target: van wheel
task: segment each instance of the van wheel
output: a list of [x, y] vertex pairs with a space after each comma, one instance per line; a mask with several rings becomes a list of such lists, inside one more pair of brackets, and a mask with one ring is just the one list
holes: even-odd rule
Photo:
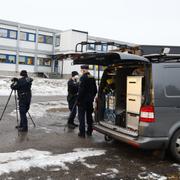
[[179, 130], [177, 131], [176, 131], [171, 140], [170, 143], [169, 149], [172, 156], [177, 162], [180, 162], [180, 130]]
[[104, 138], [106, 142], [109, 142], [113, 140], [113, 138], [107, 135], [105, 135]]

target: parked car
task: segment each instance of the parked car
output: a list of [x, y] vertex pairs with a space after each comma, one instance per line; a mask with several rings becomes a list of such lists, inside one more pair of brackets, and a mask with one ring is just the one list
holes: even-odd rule
[[83, 53], [73, 61], [76, 64], [93, 64], [107, 66], [107, 67], [103, 74], [99, 88], [97, 102], [97, 107], [95, 111], [95, 120], [94, 129], [106, 135], [106, 137], [110, 137], [127, 143], [138, 148], [149, 149], [162, 149], [166, 150], [169, 149], [173, 157], [180, 163], [180, 55], [172, 55], [168, 54], [160, 55], [148, 55], [145, 57], [119, 52], [110, 52], [106, 53]]

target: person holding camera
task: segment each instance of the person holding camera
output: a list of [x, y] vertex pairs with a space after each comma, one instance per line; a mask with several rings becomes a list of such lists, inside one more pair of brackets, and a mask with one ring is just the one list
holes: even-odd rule
[[20, 76], [23, 76], [19, 79], [15, 78], [12, 79], [13, 83], [11, 85], [11, 89], [13, 90], [17, 90], [18, 94], [19, 103], [20, 121], [20, 123], [18, 127], [17, 125], [18, 131], [23, 132], [27, 132], [28, 130], [28, 125], [26, 113], [27, 113], [30, 107], [31, 99], [32, 96], [31, 91], [31, 87], [33, 79], [29, 77], [26, 70], [22, 70], [20, 73]]

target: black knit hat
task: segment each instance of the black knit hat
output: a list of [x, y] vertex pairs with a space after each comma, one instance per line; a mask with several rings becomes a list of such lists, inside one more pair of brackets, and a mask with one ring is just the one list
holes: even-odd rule
[[20, 76], [25, 76], [26, 78], [27, 74], [27, 71], [26, 70], [22, 70], [20, 73]]
[[89, 70], [89, 66], [87, 65], [81, 65], [81, 69], [84, 69]]
[[71, 73], [73, 78], [75, 76], [78, 75], [78, 72], [76, 71], [71, 71], [73, 72]]

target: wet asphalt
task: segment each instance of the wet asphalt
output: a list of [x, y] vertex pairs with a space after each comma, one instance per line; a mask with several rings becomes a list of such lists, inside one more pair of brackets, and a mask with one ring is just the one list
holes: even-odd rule
[[[35, 128], [29, 118], [29, 129], [28, 133], [18, 133], [15, 127], [17, 123], [16, 117], [10, 116], [10, 114], [15, 108], [14, 97], [12, 97], [8, 105], [2, 120], [0, 122], [0, 153], [7, 152], [14, 152], [18, 150], [23, 150], [31, 148], [44, 151], [49, 151], [55, 154], [62, 154], [72, 152], [74, 148], [93, 148], [106, 150], [106, 154], [101, 156], [86, 158], [86, 162], [90, 165], [97, 164], [96, 168], [88, 168], [78, 161], [72, 164], [68, 164], [69, 170], [68, 172], [61, 169], [58, 171], [51, 171], [49, 167], [45, 169], [36, 168], [32, 168], [27, 172], [22, 171], [15, 173], [4, 174], [0, 176], [0, 180], [10, 179], [19, 180], [34, 180], [38, 179], [47, 180], [76, 180], [74, 179], [80, 180], [95, 179], [99, 180], [104, 179], [121, 179], [125, 180], [138, 179], [160, 179], [160, 177], [164, 176], [168, 179], [180, 179], [180, 166], [173, 166], [175, 162], [168, 156], [168, 153], [164, 159], [161, 158], [161, 151], [147, 151], [134, 148], [124, 143], [116, 141], [106, 142], [103, 135], [94, 131], [92, 137], [88, 137], [84, 139], [77, 137], [78, 128], [71, 130], [66, 127], [66, 124], [68, 115], [68, 111], [64, 109], [61, 109], [53, 111], [49, 111], [42, 117], [38, 118], [33, 115], [33, 119], [36, 124]], [[56, 96], [50, 97], [33, 97], [32, 103], [55, 101], [65, 101], [66, 97]], [[0, 116], [2, 112], [8, 97], [0, 97]], [[152, 173], [155, 173], [162, 176], [151, 177]], [[113, 168], [117, 170], [116, 174], [109, 170]]]

